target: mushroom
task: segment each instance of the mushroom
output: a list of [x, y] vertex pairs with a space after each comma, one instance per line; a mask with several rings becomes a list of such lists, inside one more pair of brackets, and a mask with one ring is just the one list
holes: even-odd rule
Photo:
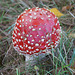
[[47, 9], [43, 8], [41, 8], [35, 7], [37, 8], [33, 8], [26, 10], [22, 13], [20, 14], [22, 15], [19, 15], [16, 21], [12, 37], [13, 45], [15, 50], [19, 53], [23, 55], [27, 55], [27, 57], [31, 55], [38, 55], [48, 53], [46, 52], [52, 49], [52, 48], [56, 48], [59, 43], [60, 39], [61, 28], [57, 17], [51, 12]]

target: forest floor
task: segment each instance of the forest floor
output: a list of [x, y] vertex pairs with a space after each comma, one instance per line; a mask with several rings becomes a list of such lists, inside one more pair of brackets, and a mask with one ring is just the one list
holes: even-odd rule
[[[26, 75], [26, 72], [28, 73], [27, 75], [75, 75], [75, 0], [0, 0], [0, 75]], [[24, 10], [30, 8], [34, 8], [32, 7], [48, 8], [49, 10], [53, 8], [57, 8], [60, 12], [64, 14], [65, 15], [58, 18], [61, 26], [62, 32], [61, 36], [60, 45], [56, 48], [56, 52], [53, 52], [45, 57], [46, 58], [41, 59], [41, 61], [37, 61], [39, 62], [34, 66], [37, 68], [32, 67], [30, 63], [29, 69], [28, 67], [26, 71], [25, 72], [25, 59], [23, 55], [19, 55], [14, 49], [12, 43], [12, 34], [13, 28], [15, 25], [15, 20], [17, 19], [18, 15], [20, 15]], [[57, 55], [58, 53], [58, 57]]]

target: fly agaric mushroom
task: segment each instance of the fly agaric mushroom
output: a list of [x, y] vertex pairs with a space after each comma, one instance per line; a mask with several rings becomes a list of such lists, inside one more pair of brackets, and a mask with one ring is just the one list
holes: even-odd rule
[[49, 50], [56, 47], [58, 44], [60, 40], [60, 38], [61, 28], [58, 20], [56, 16], [51, 12], [47, 9], [43, 8], [36, 8], [38, 7], [30, 9], [24, 11], [19, 17], [18, 15], [18, 18], [16, 22], [16, 25], [15, 25], [12, 37], [13, 39], [13, 45], [16, 51], [24, 55], [26, 54], [30, 55], [37, 54], [45, 53]]

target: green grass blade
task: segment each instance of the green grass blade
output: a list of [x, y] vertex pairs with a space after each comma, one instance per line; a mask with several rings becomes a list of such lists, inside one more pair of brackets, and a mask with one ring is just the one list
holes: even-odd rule
[[71, 65], [73, 62], [75, 58], [75, 47], [73, 50], [73, 53], [69, 64]]
[[2, 16], [0, 18], [0, 23], [3, 18], [3, 14], [4, 16], [5, 11], [3, 11]]
[[19, 75], [18, 68], [16, 68], [16, 74]]

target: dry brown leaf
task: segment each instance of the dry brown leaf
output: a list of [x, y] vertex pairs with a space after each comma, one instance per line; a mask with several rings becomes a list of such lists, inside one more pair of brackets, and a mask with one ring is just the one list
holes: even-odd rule
[[75, 38], [75, 33], [70, 33], [69, 37], [71, 37]]
[[2, 39], [2, 36], [0, 34], [0, 39]]
[[73, 70], [74, 74], [75, 75], [75, 61], [74, 64], [69, 67]]
[[75, 5], [70, 5], [62, 7], [62, 11], [65, 11], [72, 8], [73, 7], [75, 7]]
[[75, 70], [75, 61], [73, 65], [71, 65], [71, 68]]

